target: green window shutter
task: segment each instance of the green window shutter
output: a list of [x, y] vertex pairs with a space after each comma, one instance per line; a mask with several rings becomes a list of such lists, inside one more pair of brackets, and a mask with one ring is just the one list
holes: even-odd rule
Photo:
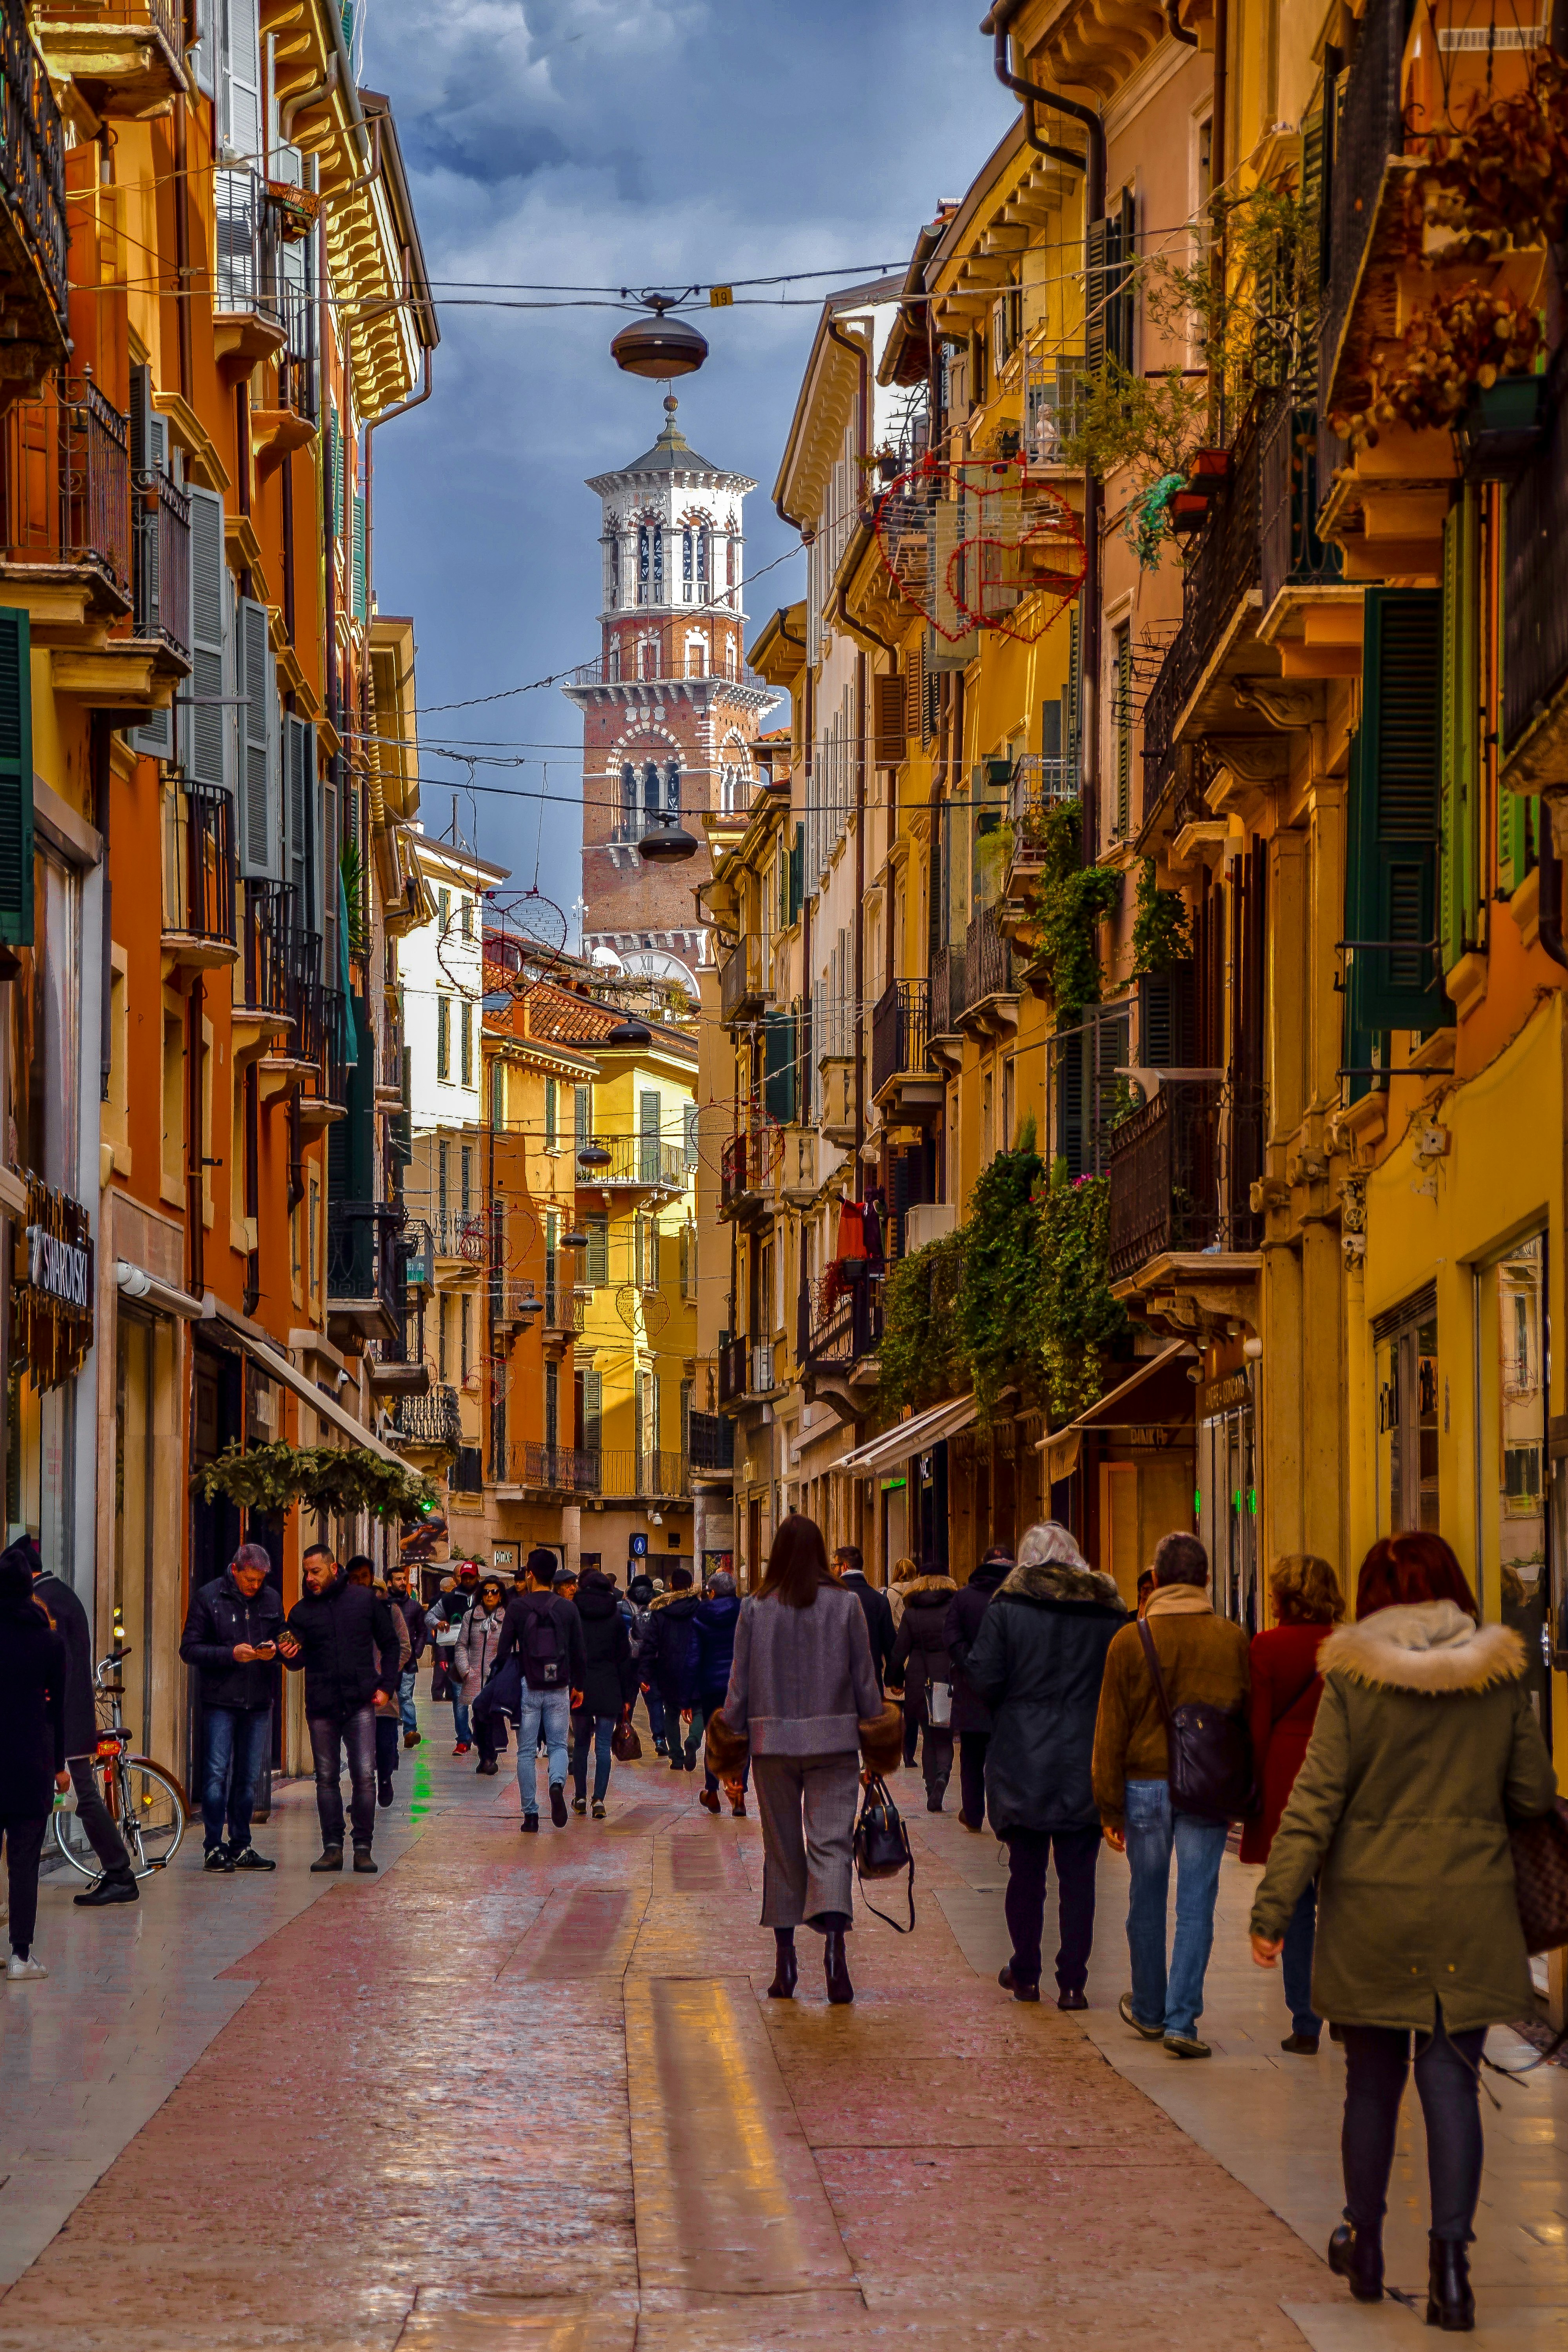
[[366, 512], [364, 496], [356, 490], [353, 502], [353, 607], [355, 617], [363, 625], [368, 618], [368, 586], [366, 573]]
[[29, 614], [26, 610], [0, 607], [0, 940], [15, 948], [34, 943], [33, 814]]
[[586, 1278], [590, 1286], [602, 1286], [608, 1283], [608, 1218], [603, 1215], [590, 1215], [585, 1222], [589, 1246], [586, 1252]]
[[1467, 490], [1445, 520], [1443, 614], [1442, 859], [1439, 898], [1442, 969], [1447, 972], [1479, 938], [1480, 804], [1479, 636], [1479, 509], [1474, 488]]
[[804, 852], [805, 824], [797, 823], [793, 842], [788, 854], [788, 912], [785, 922], [794, 923], [800, 912], [803, 898]]
[[795, 1023], [792, 1013], [773, 1012], [764, 1015], [764, 1108], [767, 1118], [784, 1126], [795, 1122], [796, 1099]]
[[1068, 1179], [1075, 1181], [1085, 1171], [1086, 1145], [1084, 1034], [1076, 1030], [1052, 1044], [1051, 1055], [1055, 1098], [1055, 1154], [1065, 1162]]
[[1352, 949], [1349, 971], [1350, 1018], [1363, 1031], [1429, 1028], [1440, 1024], [1447, 1006], [1436, 960], [1430, 951], [1438, 922], [1437, 878], [1442, 740], [1442, 598], [1439, 591], [1368, 590], [1366, 597], [1362, 729], [1349, 830], [1346, 940], [1370, 943]]

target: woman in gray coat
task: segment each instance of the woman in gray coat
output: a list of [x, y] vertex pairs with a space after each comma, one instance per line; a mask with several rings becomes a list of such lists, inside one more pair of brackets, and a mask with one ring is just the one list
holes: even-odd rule
[[851, 1924], [853, 1835], [859, 1779], [859, 1724], [883, 1713], [864, 1612], [858, 1596], [833, 1580], [821, 1532], [812, 1519], [794, 1513], [777, 1529], [760, 1591], [742, 1605], [721, 1721], [748, 1743], [764, 1841], [763, 1924], [774, 1928], [777, 1963], [770, 1996], [792, 1998], [798, 1976], [794, 1929], [804, 1923], [825, 1934], [828, 2000], [838, 2004], [854, 2000], [843, 1939]]

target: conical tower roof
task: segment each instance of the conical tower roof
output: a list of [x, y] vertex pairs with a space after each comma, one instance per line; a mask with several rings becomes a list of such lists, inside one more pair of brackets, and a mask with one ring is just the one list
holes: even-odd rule
[[664, 404], [667, 413], [667, 425], [651, 448], [620, 470], [628, 473], [647, 473], [693, 471], [721, 474], [731, 469], [716, 465], [691, 449], [675, 419], [679, 403], [674, 395], [668, 395]]

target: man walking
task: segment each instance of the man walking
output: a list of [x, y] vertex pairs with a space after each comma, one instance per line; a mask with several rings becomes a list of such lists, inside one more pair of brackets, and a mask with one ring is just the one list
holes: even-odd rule
[[283, 1613], [279, 1593], [268, 1580], [271, 1560], [264, 1547], [246, 1542], [222, 1576], [198, 1589], [192, 1599], [180, 1645], [180, 1658], [198, 1670], [204, 1739], [203, 1820], [206, 1871], [224, 1874], [276, 1867], [251, 1845], [251, 1823], [257, 1781], [270, 1752], [275, 1658]]
[[865, 1612], [878, 1687], [881, 1690], [895, 1643], [896, 1631], [891, 1606], [884, 1593], [869, 1583], [864, 1573], [862, 1552], [857, 1546], [840, 1545], [834, 1554], [834, 1570], [839, 1582], [856, 1593]]
[[960, 1820], [972, 1832], [984, 1832], [985, 1812], [985, 1762], [993, 1724], [991, 1710], [970, 1679], [965, 1664], [993, 1596], [1010, 1575], [1014, 1563], [1006, 1547], [995, 1546], [988, 1550], [947, 1606], [944, 1634], [952, 1667], [952, 1726], [959, 1749], [961, 1789]]
[[[670, 1570], [670, 1591], [655, 1595], [650, 1604], [647, 1630], [640, 1663], [658, 1689], [665, 1717], [665, 1730], [671, 1769], [694, 1770], [701, 1720], [697, 1680], [698, 1645], [695, 1620], [698, 1604], [691, 1570], [678, 1566]], [[680, 1717], [690, 1710], [691, 1721], [683, 1754]]]
[[[1211, 2047], [1196, 2036], [1227, 1824], [1173, 1811], [1168, 1782], [1168, 1748], [1162, 1713], [1136, 1622], [1117, 1633], [1108, 1650], [1094, 1739], [1093, 1788], [1108, 1843], [1127, 1854], [1131, 1873], [1128, 1930], [1132, 1985], [1119, 2005], [1123, 2021], [1146, 2040], [1163, 2040], [1168, 2055], [1184, 2059], [1207, 2058]], [[1215, 1617], [1207, 1590], [1208, 1557], [1196, 1537], [1174, 1531], [1160, 1540], [1152, 1565], [1153, 1583], [1142, 1621], [1154, 1645], [1170, 1710], [1200, 1703], [1227, 1714], [1245, 1711], [1249, 1691], [1248, 1640], [1242, 1628]], [[1173, 1851], [1177, 1867], [1176, 1927], [1167, 1967], [1167, 1899]]]
[[278, 1646], [289, 1668], [306, 1672], [306, 1712], [312, 1749], [323, 1850], [312, 1872], [338, 1872], [343, 1865], [344, 1812], [340, 1785], [345, 1748], [352, 1785], [351, 1810], [354, 1870], [367, 1874], [378, 1870], [372, 1853], [376, 1805], [374, 1707], [390, 1695], [382, 1681], [380, 1660], [398, 1651], [397, 1628], [388, 1604], [366, 1585], [351, 1582], [326, 1545], [308, 1547], [302, 1560], [307, 1591], [290, 1612]]
[[64, 1646], [67, 1664], [64, 1700], [66, 1764], [75, 1792], [78, 1817], [101, 1866], [101, 1875], [73, 1901], [80, 1908], [138, 1901], [139, 1892], [130, 1858], [102, 1798], [93, 1767], [98, 1731], [91, 1634], [85, 1609], [72, 1588], [43, 1567], [37, 1546], [31, 1534], [24, 1534], [0, 1559], [19, 1564], [32, 1579], [32, 1597], [48, 1616]]
[[455, 1739], [453, 1756], [467, 1755], [472, 1743], [468, 1707], [460, 1692], [460, 1685], [453, 1679], [451, 1670], [462, 1622], [479, 1596], [479, 1569], [473, 1561], [460, 1561], [455, 1580], [444, 1580], [440, 1596], [426, 1614], [426, 1628], [435, 1650], [437, 1670], [446, 1667], [447, 1691], [453, 1707]]
[[411, 1644], [411, 1654], [400, 1675], [397, 1694], [405, 1749], [420, 1744], [422, 1737], [417, 1726], [414, 1695], [419, 1664], [428, 1638], [424, 1606], [411, 1587], [410, 1571], [405, 1565], [392, 1568], [387, 1579], [389, 1602], [402, 1612]]
[[552, 1820], [556, 1827], [566, 1826], [569, 1817], [565, 1795], [571, 1713], [581, 1701], [586, 1666], [582, 1624], [574, 1602], [553, 1589], [557, 1564], [552, 1552], [541, 1548], [530, 1553], [528, 1591], [508, 1602], [496, 1658], [497, 1671], [515, 1651], [520, 1660], [521, 1681], [517, 1727], [517, 1769], [522, 1809], [521, 1832], [538, 1832], [537, 1756], [542, 1732], [545, 1742]]

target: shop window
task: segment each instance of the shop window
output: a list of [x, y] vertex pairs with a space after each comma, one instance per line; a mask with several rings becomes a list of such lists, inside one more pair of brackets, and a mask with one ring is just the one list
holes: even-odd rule
[[[1495, 1504], [1501, 1616], [1525, 1641], [1527, 1681], [1537, 1710], [1543, 1714], [1549, 1701], [1549, 1679], [1543, 1644], [1551, 1603], [1545, 1463], [1547, 1420], [1545, 1304], [1546, 1246], [1544, 1235], [1537, 1234], [1511, 1248], [1490, 1270], [1496, 1285], [1495, 1313], [1497, 1374]], [[1483, 1301], [1487, 1275], [1479, 1276]]]
[[1439, 1530], [1438, 1453], [1443, 1412], [1435, 1290], [1431, 1289], [1373, 1324], [1377, 1411], [1377, 1524], [1379, 1534]]

